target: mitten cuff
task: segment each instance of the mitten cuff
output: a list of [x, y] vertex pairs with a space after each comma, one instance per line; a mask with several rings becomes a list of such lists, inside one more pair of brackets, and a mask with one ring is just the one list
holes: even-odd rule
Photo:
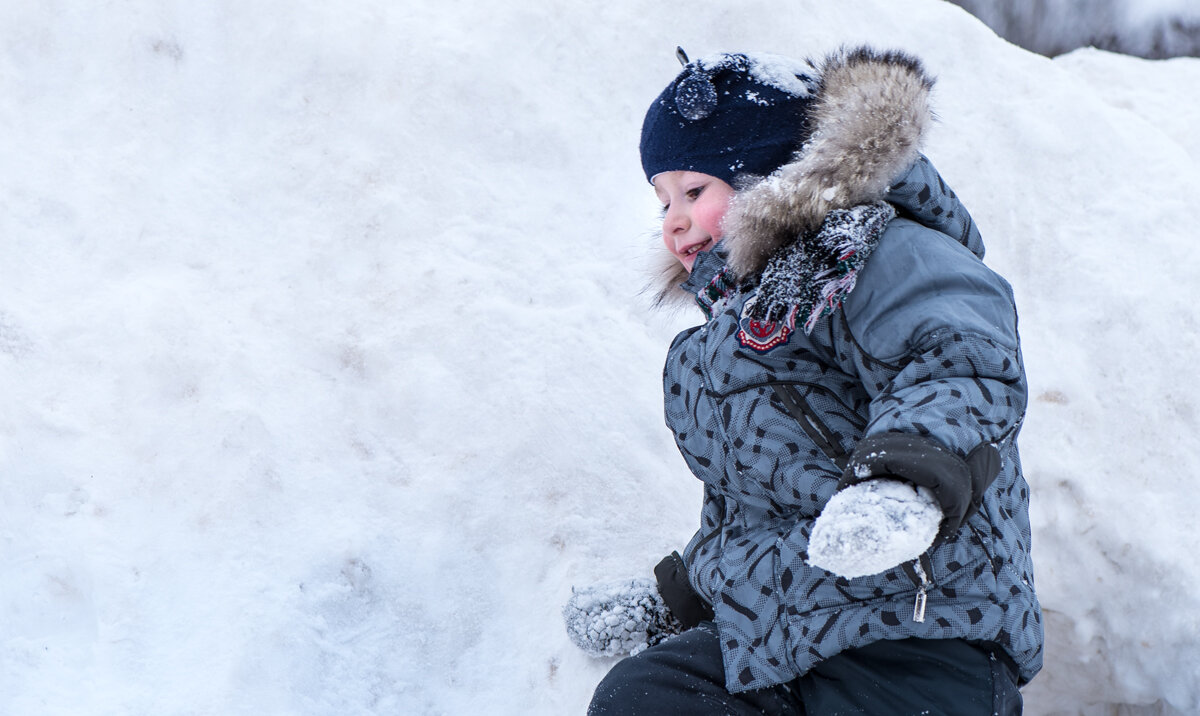
[[712, 607], [695, 592], [691, 585], [688, 575], [688, 570], [680, 554], [676, 550], [663, 559], [654, 569], [658, 590], [671, 613], [680, 621], [685, 629], [691, 629], [702, 621], [714, 619]]
[[982, 443], [965, 459], [931, 438], [905, 433], [884, 433], [863, 438], [857, 445], [839, 482], [838, 489], [877, 478], [900, 479], [930, 489], [945, 515], [938, 539], [944, 540], [957, 531], [971, 514], [979, 508], [984, 493], [1001, 470], [999, 452], [989, 443]]

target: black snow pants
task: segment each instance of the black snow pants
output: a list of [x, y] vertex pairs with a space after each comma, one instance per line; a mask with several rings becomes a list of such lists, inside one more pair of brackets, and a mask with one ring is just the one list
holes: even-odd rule
[[1023, 707], [1014, 664], [1000, 649], [958, 640], [885, 640], [829, 658], [798, 679], [781, 686], [736, 694], [725, 690], [723, 665], [716, 627], [712, 622], [702, 622], [699, 626], [617, 663], [596, 689], [587, 716], [740, 716], [744, 715], [803, 716], [1019, 716]]

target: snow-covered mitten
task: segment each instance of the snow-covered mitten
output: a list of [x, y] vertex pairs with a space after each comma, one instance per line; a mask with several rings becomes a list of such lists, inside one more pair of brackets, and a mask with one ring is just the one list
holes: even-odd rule
[[877, 574], [918, 557], [933, 544], [943, 518], [943, 513], [931, 490], [904, 481], [880, 478], [870, 480], [845, 487], [834, 495], [814, 522], [808, 549], [808, 563], [846, 578]]
[[567, 632], [573, 643], [591, 656], [612, 656], [637, 653], [684, 630], [683, 624], [672, 615], [657, 588], [654, 579], [627, 579], [575, 590], [563, 611]]

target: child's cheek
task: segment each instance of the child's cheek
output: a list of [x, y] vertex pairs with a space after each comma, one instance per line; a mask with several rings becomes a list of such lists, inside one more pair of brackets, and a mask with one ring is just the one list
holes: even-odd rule
[[721, 222], [728, 206], [729, 205], [724, 202], [706, 206], [699, 212], [698, 221], [705, 232], [715, 240], [720, 238], [721, 234]]

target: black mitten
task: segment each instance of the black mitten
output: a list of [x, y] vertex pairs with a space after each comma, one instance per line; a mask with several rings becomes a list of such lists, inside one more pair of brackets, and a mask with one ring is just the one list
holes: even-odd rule
[[1000, 456], [995, 447], [987, 443], [981, 444], [964, 459], [931, 438], [903, 433], [886, 433], [865, 438], [859, 442], [838, 485], [839, 492], [849, 486], [880, 478], [898, 479], [929, 489], [938, 503], [944, 515], [936, 544], [949, 539], [979, 507], [986, 491], [1000, 471]]
[[671, 612], [683, 625], [685, 629], [693, 628], [702, 621], [714, 619], [712, 607], [697, 594], [692, 587], [688, 575], [688, 570], [680, 554], [676, 551], [664, 558], [654, 569], [658, 590]]

